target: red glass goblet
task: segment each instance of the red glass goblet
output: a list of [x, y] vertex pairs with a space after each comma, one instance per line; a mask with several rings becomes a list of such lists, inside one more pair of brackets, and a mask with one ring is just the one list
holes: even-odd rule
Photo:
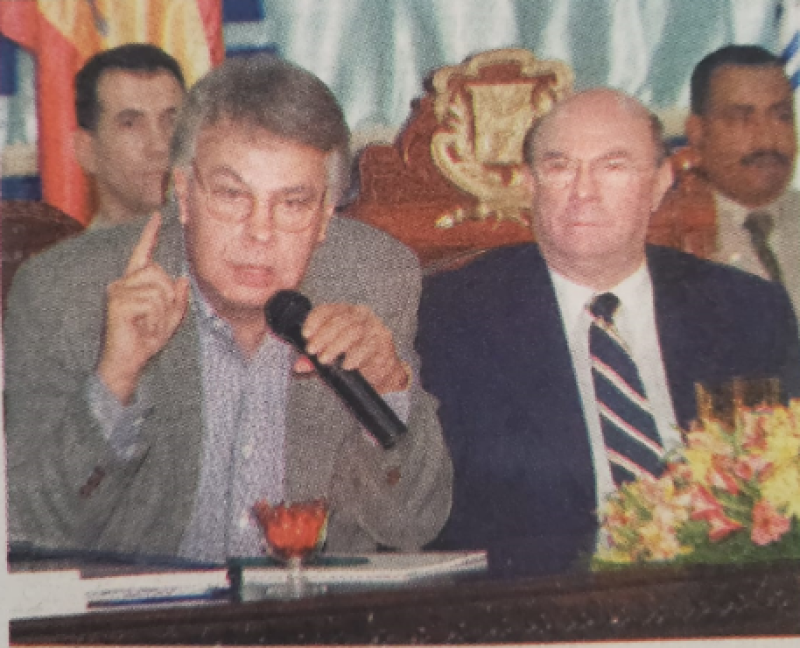
[[303, 574], [303, 563], [313, 556], [324, 544], [327, 527], [328, 512], [327, 503], [321, 499], [291, 503], [283, 502], [273, 506], [263, 499], [254, 504], [254, 514], [264, 532], [268, 551], [272, 556], [286, 564], [288, 569], [285, 588], [276, 588], [276, 593], [295, 598], [318, 593], [325, 590], [323, 586], [310, 583]]

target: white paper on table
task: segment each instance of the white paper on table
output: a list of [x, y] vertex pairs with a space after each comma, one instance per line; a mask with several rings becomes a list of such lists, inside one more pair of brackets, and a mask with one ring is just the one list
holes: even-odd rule
[[[340, 583], [399, 583], [452, 573], [479, 571], [487, 568], [486, 551], [462, 551], [456, 552], [381, 553], [358, 556], [369, 561], [365, 564], [317, 567], [312, 565], [303, 568], [303, 575], [309, 582], [329, 584]], [[242, 569], [242, 583], [250, 585], [269, 585], [286, 581], [286, 569], [281, 567], [263, 567], [249, 566]]]
[[88, 578], [84, 581], [86, 590], [86, 597], [90, 604], [131, 604], [156, 600], [175, 599], [206, 596], [218, 590], [229, 588], [226, 569], [214, 569], [210, 570], [157, 572], [129, 575], [108, 576], [95, 578]]
[[6, 583], [8, 588], [6, 602], [9, 607], [9, 618], [16, 619], [66, 615], [86, 612], [87, 602], [85, 587], [78, 570], [65, 570], [63, 571], [17, 572], [8, 574]]

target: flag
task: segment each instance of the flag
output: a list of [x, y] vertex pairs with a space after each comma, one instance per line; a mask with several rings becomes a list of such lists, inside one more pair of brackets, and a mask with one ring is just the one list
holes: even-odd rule
[[[800, 0], [785, 0], [779, 6], [778, 23], [779, 55], [784, 62], [786, 73], [796, 96], [800, 85]], [[800, 188], [800, 164], [795, 170], [792, 186]]]
[[793, 89], [797, 90], [800, 85], [800, 0], [785, 0], [780, 7], [778, 28], [779, 38], [780, 56], [785, 64], [786, 72], [790, 79]]
[[42, 199], [86, 224], [91, 217], [89, 185], [77, 162], [72, 147], [72, 134], [77, 128], [74, 106], [73, 78], [88, 58], [100, 51], [130, 42], [147, 42], [159, 46], [178, 60], [189, 85], [224, 58], [221, 0], [13, 0], [12, 2], [0, 1], [0, 33], [27, 49], [36, 58], [39, 169], [42, 183]]

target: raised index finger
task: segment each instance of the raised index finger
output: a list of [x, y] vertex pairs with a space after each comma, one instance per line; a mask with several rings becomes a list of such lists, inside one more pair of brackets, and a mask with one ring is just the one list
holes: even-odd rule
[[128, 275], [144, 268], [149, 264], [158, 239], [158, 234], [161, 223], [161, 217], [159, 212], [155, 212], [143, 229], [138, 241], [133, 249], [126, 268], [125, 274]]

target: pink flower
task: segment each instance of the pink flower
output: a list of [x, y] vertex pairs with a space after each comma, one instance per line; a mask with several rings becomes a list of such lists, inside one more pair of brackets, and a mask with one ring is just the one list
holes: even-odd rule
[[736, 495], [739, 491], [739, 486], [736, 480], [732, 475], [733, 467], [732, 463], [728, 458], [722, 457], [715, 457], [711, 467], [708, 472], [706, 478], [709, 485], [713, 487], [722, 489], [731, 494]]
[[790, 526], [790, 522], [789, 518], [782, 515], [774, 508], [774, 506], [765, 500], [761, 500], [753, 507], [753, 523], [751, 537], [754, 543], [762, 546], [778, 540], [789, 531]]
[[691, 518], [697, 520], [709, 520], [713, 517], [723, 516], [722, 506], [716, 498], [705, 488], [701, 486], [696, 486], [692, 489], [691, 496], [691, 503], [692, 509]]
[[606, 514], [604, 520], [606, 525], [611, 528], [621, 528], [627, 526], [632, 519], [631, 515], [621, 507], [617, 507]]
[[734, 520], [730, 519], [720, 512], [719, 514], [711, 516], [707, 518], [710, 525], [709, 534], [709, 539], [714, 542], [721, 540], [735, 530], [742, 528], [742, 525]]
[[673, 461], [666, 464], [665, 474], [671, 477], [675, 481], [689, 482], [692, 477], [692, 471], [690, 466], [686, 463], [682, 461]]
[[650, 505], [654, 505], [663, 502], [663, 497], [662, 486], [659, 481], [652, 479], [643, 479], [639, 481], [639, 496], [642, 500]]
[[773, 465], [761, 456], [746, 455], [738, 458], [734, 465], [733, 471], [736, 476], [745, 481], [749, 481], [758, 476], [761, 482], [766, 475], [769, 468]]
[[751, 424], [747, 426], [744, 435], [743, 444], [743, 448], [749, 451], [764, 451], [767, 447], [767, 441], [766, 422], [764, 417], [759, 417], [755, 419], [751, 419]]

